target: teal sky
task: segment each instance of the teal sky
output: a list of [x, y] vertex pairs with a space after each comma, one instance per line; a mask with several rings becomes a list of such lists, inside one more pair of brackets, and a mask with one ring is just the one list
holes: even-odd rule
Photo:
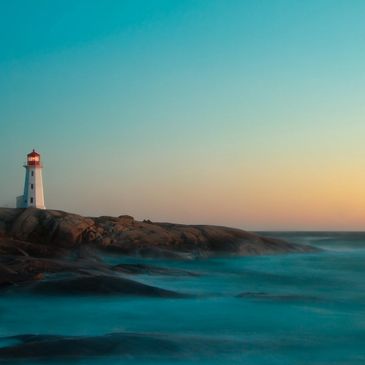
[[116, 215], [127, 213], [141, 219], [220, 224], [257, 229], [365, 229], [365, 102], [365, 1], [280, 1], [149, 0], [117, 1], [16, 1], [0, 2], [0, 148], [1, 158], [0, 206], [13, 206], [22, 189], [24, 170], [21, 166], [27, 153], [34, 147], [43, 155], [46, 207], [93, 215], [101, 214]]

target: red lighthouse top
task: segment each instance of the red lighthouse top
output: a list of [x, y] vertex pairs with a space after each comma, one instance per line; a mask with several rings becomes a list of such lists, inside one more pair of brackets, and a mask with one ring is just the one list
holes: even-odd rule
[[27, 155], [27, 165], [30, 166], [39, 166], [41, 165], [40, 160], [40, 154], [38, 154], [33, 148], [33, 151]]

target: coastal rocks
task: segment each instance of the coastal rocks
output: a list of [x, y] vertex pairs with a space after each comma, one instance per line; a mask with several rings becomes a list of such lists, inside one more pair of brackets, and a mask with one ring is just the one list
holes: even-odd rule
[[6, 237], [35, 244], [40, 244], [60, 248], [69, 248], [76, 247], [82, 244], [91, 244], [102, 250], [107, 250], [127, 254], [146, 256], [176, 256], [176, 258], [201, 257], [235, 254], [240, 255], [254, 255], [296, 252], [308, 252], [314, 249], [310, 247], [292, 244], [281, 240], [264, 237], [238, 229], [217, 226], [172, 224], [168, 223], [155, 223], [148, 221], [142, 222], [136, 221], [133, 217], [124, 215], [117, 217], [104, 216], [96, 218], [90, 218], [55, 210], [41, 210], [32, 208], [24, 209], [8, 209], [0, 208], [0, 230], [2, 237]]
[[159, 267], [150, 265], [142, 264], [120, 264], [112, 267], [113, 270], [121, 273], [130, 274], [158, 275], [179, 276], [198, 276], [199, 274], [184, 270], [175, 269]]
[[[2, 241], [0, 260], [0, 288], [11, 286], [22, 286], [30, 283], [36, 280], [41, 280], [47, 275], [59, 273], [94, 273], [92, 272], [114, 274], [110, 267], [93, 256], [91, 252], [87, 258], [83, 250], [77, 250], [77, 252], [67, 253], [63, 251], [58, 251], [58, 258], [53, 252], [53, 255], [45, 255], [31, 256], [35, 253], [43, 253], [43, 250], [34, 249], [35, 244], [27, 244], [21, 245], [23, 241], [8, 241], [6, 246]], [[42, 248], [48, 246], [38, 245]]]
[[67, 336], [67, 337], [51, 335], [44, 336], [38, 335], [22, 335], [9, 338], [14, 345], [0, 348], [0, 361], [3, 359], [55, 359], [87, 357], [96, 357], [115, 355], [133, 356], [147, 354], [152, 350], [155, 354], [166, 355], [170, 355], [179, 352], [177, 345], [165, 336], [153, 336], [134, 334], [124, 334], [114, 333], [102, 336], [87, 337]]
[[30, 275], [27, 273], [20, 273], [16, 271], [13, 270], [7, 266], [3, 264], [0, 264], [0, 288], [18, 284], [21, 283], [26, 282], [30, 280], [35, 280], [39, 279], [39, 275]]
[[[224, 227], [201, 225], [186, 225], [145, 221], [141, 222], [128, 215], [116, 217], [103, 216], [95, 218], [91, 218], [54, 210], [0, 208], [0, 288], [33, 285], [34, 292], [46, 294], [64, 293], [93, 294], [144, 295], [166, 297], [178, 297], [180, 294], [151, 287], [116, 276], [141, 274], [150, 275], [195, 275], [191, 273], [141, 264], [137, 265], [128, 264], [110, 265], [102, 261], [104, 256], [112, 254], [150, 258], [181, 260], [191, 260], [197, 258], [205, 258], [220, 255], [260, 255], [282, 253], [309, 252], [314, 251], [312, 247], [293, 244], [280, 240], [265, 237], [238, 229]], [[49, 276], [57, 276], [58, 273], [66, 273], [71, 276], [66, 279], [49, 280]]]
[[[4, 338], [0, 338], [2, 342], [6, 341], [9, 345], [0, 348], [0, 360], [12, 360], [31, 361], [35, 359], [46, 361], [54, 360], [87, 359], [96, 358], [103, 359], [107, 363], [120, 362], [121, 357], [128, 359], [148, 356], [153, 359], [169, 359], [173, 361], [180, 358], [191, 360], [192, 356], [197, 359], [213, 359], [219, 354], [234, 354], [245, 349], [252, 349], [253, 345], [246, 342], [223, 339], [205, 338], [201, 336], [179, 336], [171, 334], [137, 333], [113, 333], [100, 336], [69, 336], [47, 335], [22, 335]], [[262, 346], [258, 345], [256, 350], [262, 350]]]
[[[8, 232], [9, 236], [18, 240], [22, 240], [37, 243], [42, 243], [47, 244], [52, 243], [67, 247], [72, 246], [81, 242], [83, 232], [95, 223], [91, 218], [85, 218], [75, 214], [64, 213], [60, 211], [46, 210], [31, 208], [26, 209], [14, 209], [14, 215], [12, 215], [13, 220], [8, 220]], [[0, 222], [5, 220], [2, 216], [9, 217], [8, 210], [4, 212], [0, 208]]]
[[35, 281], [44, 279], [44, 275], [45, 273], [49, 274], [61, 272], [75, 272], [79, 270], [78, 266], [63, 260], [53, 260], [23, 256], [7, 256], [1, 257], [0, 264], [0, 288], [11, 286], [20, 286]]
[[160, 297], [169, 298], [183, 298], [188, 296], [172, 291], [163, 289], [140, 283], [136, 281], [116, 276], [100, 275], [95, 275], [91, 276], [84, 276], [53, 280], [49, 280], [37, 283], [31, 288], [32, 294], [55, 295], [112, 295], [135, 296]]
[[59, 257], [69, 252], [63, 248], [59, 246], [54, 246], [43, 244], [35, 243], [13, 239], [7, 238], [8, 237], [0, 239], [0, 255], [15, 255], [24, 256], [47, 257]]
[[[113, 278], [109, 280], [108, 276], [124, 275], [125, 276], [137, 275], [141, 274], [146, 275], [173, 276], [201, 276], [199, 274], [185, 270], [167, 267], [163, 267], [142, 263], [122, 263], [115, 265], [111, 265], [103, 261], [103, 254], [87, 245], [82, 245], [77, 248], [70, 251], [59, 251], [59, 256], [53, 255], [33, 256], [32, 253], [42, 253], [42, 250], [34, 250], [33, 246], [39, 246], [21, 241], [9, 240], [7, 241], [2, 241], [0, 247], [0, 289], [10, 287], [20, 288], [29, 286], [35, 281], [57, 277], [59, 273], [67, 274], [68, 279], [79, 278], [80, 274], [89, 276], [94, 278], [101, 275], [104, 275], [102, 279], [98, 277], [93, 283], [95, 286], [92, 291], [98, 293], [98, 286], [100, 282], [108, 284], [113, 292], [113, 283], [117, 281]], [[92, 278], [82, 279], [70, 283], [76, 287], [75, 292], [82, 294], [82, 290], [78, 290], [77, 286], [84, 282], [93, 282]], [[53, 285], [64, 284], [56, 281], [50, 281], [44, 286]], [[49, 247], [45, 245], [38, 245], [41, 247]], [[44, 294], [48, 291], [45, 289]]]

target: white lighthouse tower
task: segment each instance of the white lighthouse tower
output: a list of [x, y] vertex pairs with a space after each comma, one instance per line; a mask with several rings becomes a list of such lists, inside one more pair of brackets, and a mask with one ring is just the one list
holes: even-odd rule
[[24, 191], [22, 196], [17, 197], [17, 208], [25, 208], [32, 207], [41, 209], [45, 209], [43, 188], [42, 173], [42, 167], [41, 161], [40, 154], [33, 149], [33, 151], [27, 155], [27, 160], [24, 166], [26, 170], [25, 178]]

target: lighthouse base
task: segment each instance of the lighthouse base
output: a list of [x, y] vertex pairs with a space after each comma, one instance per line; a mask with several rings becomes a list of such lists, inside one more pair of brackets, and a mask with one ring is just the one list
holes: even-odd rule
[[17, 197], [16, 198], [16, 208], [23, 208], [25, 207], [24, 200], [24, 195], [22, 195]]

